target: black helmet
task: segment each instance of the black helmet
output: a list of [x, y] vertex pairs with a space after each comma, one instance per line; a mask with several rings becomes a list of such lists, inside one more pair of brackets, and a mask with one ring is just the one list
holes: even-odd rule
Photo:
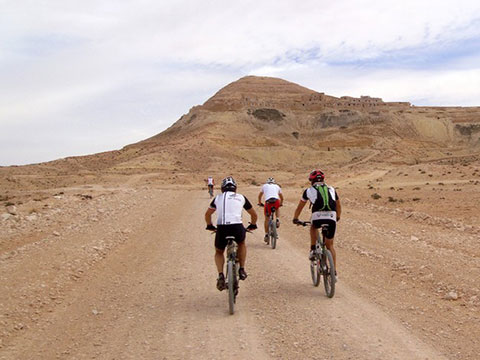
[[222, 181], [221, 187], [221, 191], [224, 192], [229, 191], [236, 192], [237, 186], [237, 185], [233, 177], [230, 176], [225, 178]]

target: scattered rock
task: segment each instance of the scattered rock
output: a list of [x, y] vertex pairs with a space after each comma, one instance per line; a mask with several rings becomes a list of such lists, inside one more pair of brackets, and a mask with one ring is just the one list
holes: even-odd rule
[[17, 210], [16, 206], [12, 205], [10, 205], [6, 207], [6, 210], [8, 214], [13, 215], [17, 215]]
[[32, 214], [25, 217], [26, 220], [31, 222], [37, 220], [37, 218], [38, 218], [36, 214]]
[[457, 300], [458, 298], [458, 294], [454, 291], [450, 291], [450, 292], [446, 294], [444, 298], [447, 300]]
[[55, 236], [60, 236], [60, 233], [56, 231], [55, 230], [52, 234]]
[[1, 217], [3, 221], [7, 220], [13, 216], [14, 215], [12, 215], [8, 213], [5, 213], [1, 215]]

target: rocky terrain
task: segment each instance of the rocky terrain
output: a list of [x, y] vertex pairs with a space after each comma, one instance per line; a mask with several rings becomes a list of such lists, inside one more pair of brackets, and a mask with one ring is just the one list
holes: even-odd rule
[[[423, 108], [404, 103], [386, 103], [376, 98], [331, 97], [279, 79], [246, 77], [223, 88], [203, 105], [192, 108], [167, 131], [117, 151], [26, 166], [0, 168], [0, 359], [225, 359], [233, 357], [249, 359], [477, 359], [480, 352], [480, 284], [480, 208], [479, 108]], [[216, 291], [212, 235], [204, 231], [203, 214], [210, 201], [202, 179], [211, 174], [218, 180], [231, 173], [238, 181], [240, 191], [254, 203], [264, 179], [274, 175], [286, 195], [277, 250], [264, 245], [261, 229], [248, 235], [247, 279], [241, 286], [236, 315], [228, 315], [226, 294]], [[327, 173], [327, 182], [337, 187], [344, 209], [336, 240], [339, 278], [334, 299], [326, 298], [322, 288], [313, 287], [308, 276], [308, 230], [294, 226], [290, 220], [312, 167], [320, 167]], [[309, 218], [306, 208], [301, 218]]]

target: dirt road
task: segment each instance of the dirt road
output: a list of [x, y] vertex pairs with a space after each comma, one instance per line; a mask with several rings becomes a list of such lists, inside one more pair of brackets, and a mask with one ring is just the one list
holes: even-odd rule
[[[365, 210], [366, 204], [358, 204], [345, 197], [345, 211], [338, 233], [339, 281], [334, 299], [326, 298], [322, 289], [311, 286], [308, 263], [308, 231], [290, 224], [290, 219], [297, 201], [298, 191], [287, 191], [278, 247], [273, 251], [262, 242], [263, 233], [260, 229], [248, 236], [247, 280], [241, 284], [236, 314], [228, 315], [227, 294], [215, 289], [216, 272], [213, 261], [213, 236], [204, 230], [203, 214], [209, 202], [207, 191], [146, 188], [136, 189], [91, 190], [92, 198], [79, 199], [77, 191], [68, 192], [49, 200], [48, 213], [33, 221], [12, 223], [7, 219], [0, 223], [3, 231], [0, 243], [0, 359], [254, 359], [439, 359], [446, 358], [473, 359], [479, 354], [479, 305], [475, 287], [480, 270], [478, 250], [473, 246], [477, 235], [468, 234], [457, 255], [446, 240], [459, 235], [455, 229], [446, 230], [436, 225], [419, 225], [415, 219], [407, 219], [375, 209]], [[242, 192], [254, 202], [258, 189], [247, 188]], [[446, 300], [444, 294], [456, 290], [457, 300]]]

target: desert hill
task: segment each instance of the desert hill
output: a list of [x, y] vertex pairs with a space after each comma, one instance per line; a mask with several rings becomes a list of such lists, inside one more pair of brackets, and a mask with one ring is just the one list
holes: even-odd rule
[[[191, 180], [195, 182], [203, 178], [205, 171], [227, 170], [237, 166], [248, 172], [262, 172], [271, 170], [295, 173], [318, 165], [351, 166], [357, 163], [413, 164], [447, 159], [470, 162], [478, 160], [480, 131], [480, 107], [417, 107], [405, 102], [387, 102], [367, 96], [357, 98], [345, 96], [339, 98], [320, 93], [281, 79], [264, 77], [247, 76], [224, 87], [202, 105], [193, 107], [167, 130], [141, 142], [126, 146], [120, 150], [85, 156], [73, 157], [35, 165], [1, 168], [3, 189], [20, 189], [26, 182], [41, 188], [87, 183], [93, 179], [107, 182], [118, 175], [170, 173], [162, 179], [173, 182], [179, 173], [192, 173]], [[42, 173], [41, 179], [31, 175]]]

